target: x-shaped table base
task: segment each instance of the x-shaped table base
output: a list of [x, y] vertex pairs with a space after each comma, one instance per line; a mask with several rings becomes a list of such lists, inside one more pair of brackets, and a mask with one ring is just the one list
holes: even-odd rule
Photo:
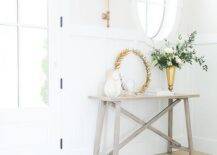
[[[189, 152], [189, 155], [191, 155], [193, 150], [192, 134], [191, 130], [190, 115], [188, 98], [174, 98], [170, 99], [169, 97], [168, 102], [168, 106], [165, 108], [151, 119], [150, 120], [146, 122], [136, 116], [128, 111], [121, 107], [121, 102], [111, 101], [101, 101], [100, 108], [99, 108], [96, 132], [94, 151], [94, 155], [99, 155], [100, 149], [100, 145], [104, 118], [107, 105], [109, 105], [114, 108], [115, 112], [115, 123], [114, 136], [114, 140], [113, 149], [107, 153], [110, 155], [118, 155], [121, 148], [122, 148], [135, 138], [137, 136], [145, 130], [148, 129], [152, 131], [156, 134], [168, 141], [168, 153], [172, 153], [172, 148], [182, 150]], [[188, 147], [184, 147], [178, 142], [172, 138], [172, 133], [173, 111], [173, 107], [183, 100], [184, 102], [186, 120], [186, 124], [188, 137]], [[141, 126], [126, 138], [124, 140], [120, 141], [120, 118], [121, 114], [125, 115], [126, 116], [137, 123], [141, 125]], [[167, 113], [168, 113], [168, 135], [165, 134], [159, 130], [152, 126], [152, 124], [162, 117], [162, 116]]]

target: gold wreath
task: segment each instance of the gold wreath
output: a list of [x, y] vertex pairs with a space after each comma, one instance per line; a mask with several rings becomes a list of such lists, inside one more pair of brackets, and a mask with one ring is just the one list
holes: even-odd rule
[[149, 85], [151, 80], [151, 73], [150, 66], [146, 58], [141, 51], [132, 49], [133, 50], [128, 49], [124, 49], [126, 50], [121, 51], [118, 55], [115, 62], [115, 70], [119, 70], [120, 69], [122, 60], [128, 55], [131, 54], [133, 54], [139, 57], [142, 61], [145, 67], [146, 77], [143, 84], [138, 90], [138, 91], [134, 93], [139, 94], [141, 94], [145, 92]]

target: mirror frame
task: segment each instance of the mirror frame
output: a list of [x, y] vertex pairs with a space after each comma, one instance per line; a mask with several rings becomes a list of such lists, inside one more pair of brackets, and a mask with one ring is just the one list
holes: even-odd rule
[[[145, 67], [145, 68], [146, 78], [145, 76], [144, 81], [142, 85], [143, 86], [140, 86], [136, 92], [133, 93], [138, 94], [143, 94], [147, 89], [151, 81], [151, 71], [150, 66], [148, 61], [141, 51], [133, 49], [125, 49], [121, 51], [118, 55], [115, 62], [114, 67], [115, 70], [120, 70], [122, 61], [124, 58], [130, 54], [132, 54], [138, 56], [141, 60]], [[123, 83], [122, 84], [123, 86]]]

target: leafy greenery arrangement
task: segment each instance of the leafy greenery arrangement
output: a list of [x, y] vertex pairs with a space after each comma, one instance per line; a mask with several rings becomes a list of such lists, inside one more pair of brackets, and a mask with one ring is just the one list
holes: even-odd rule
[[198, 57], [195, 49], [193, 43], [194, 43], [197, 32], [195, 31], [189, 35], [188, 39], [183, 40], [182, 35], [179, 35], [177, 44], [173, 45], [167, 40], [165, 40], [165, 42], [166, 48], [158, 49], [154, 49], [154, 51], [151, 56], [152, 56], [152, 60], [155, 66], [157, 66], [162, 70], [172, 66], [174, 66], [178, 68], [180, 68], [184, 65], [182, 64], [188, 63], [192, 65], [193, 63], [194, 62], [198, 64], [202, 67], [202, 69], [206, 71], [208, 70], [208, 66], [205, 63], [205, 61], [204, 56]]

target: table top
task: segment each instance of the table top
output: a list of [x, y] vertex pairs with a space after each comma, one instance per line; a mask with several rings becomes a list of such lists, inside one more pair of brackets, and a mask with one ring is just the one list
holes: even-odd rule
[[89, 99], [93, 99], [97, 100], [113, 102], [123, 101], [132, 100], [137, 100], [154, 99], [178, 99], [193, 98], [200, 97], [200, 95], [195, 93], [176, 93], [173, 95], [149, 95], [145, 94], [141, 95], [128, 95], [122, 96], [115, 98], [111, 98], [104, 96], [89, 96]]

